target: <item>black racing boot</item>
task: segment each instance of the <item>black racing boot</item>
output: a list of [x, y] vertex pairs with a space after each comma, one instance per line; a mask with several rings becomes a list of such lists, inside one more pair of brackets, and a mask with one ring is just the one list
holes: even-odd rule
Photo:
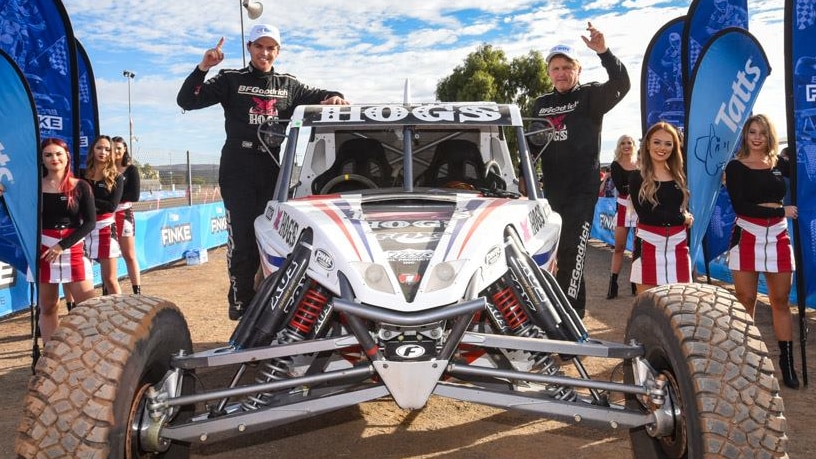
[[780, 355], [780, 368], [785, 386], [794, 389], [799, 389], [799, 381], [794, 367], [793, 350], [793, 341], [779, 341]]
[[132, 285], [133, 294], [139, 295], [141, 294], [141, 290], [140, 285]]
[[637, 294], [637, 284], [633, 282], [629, 284], [631, 284], [631, 292], [633, 296], [636, 296]]
[[611, 273], [606, 299], [613, 299], [617, 297], [618, 293], [618, 283], [617, 285], [618, 273]]

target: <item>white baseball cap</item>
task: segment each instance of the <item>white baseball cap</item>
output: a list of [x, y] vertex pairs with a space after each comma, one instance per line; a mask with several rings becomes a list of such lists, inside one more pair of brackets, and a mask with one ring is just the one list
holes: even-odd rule
[[574, 48], [568, 45], [564, 44], [559, 44], [550, 49], [550, 51], [547, 56], [546, 59], [547, 64], [549, 65], [551, 59], [557, 55], [561, 55], [572, 61], [578, 61], [578, 56]]
[[281, 43], [280, 32], [278, 28], [272, 25], [266, 24], [255, 24], [251, 29], [249, 35], [248, 41], [253, 42], [263, 37], [267, 37], [273, 39], [280, 47]]

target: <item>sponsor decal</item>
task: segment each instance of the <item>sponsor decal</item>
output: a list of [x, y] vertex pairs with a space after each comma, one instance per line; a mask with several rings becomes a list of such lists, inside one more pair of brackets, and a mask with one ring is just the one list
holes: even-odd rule
[[210, 219], [210, 230], [211, 234], [214, 234], [222, 232], [226, 232], [228, 228], [227, 220], [225, 216], [221, 216], [219, 217], [214, 217]]
[[399, 356], [404, 359], [415, 359], [420, 357], [424, 355], [426, 351], [423, 347], [415, 344], [406, 344], [396, 348], [395, 353]]
[[326, 250], [322, 249], [317, 249], [314, 253], [314, 260], [317, 265], [328, 271], [332, 271], [334, 268], [334, 262], [332, 257]]
[[422, 220], [414, 221], [395, 220], [391, 221], [372, 221], [368, 222], [371, 229], [375, 230], [380, 229], [399, 229], [411, 227], [418, 228], [445, 228], [447, 222], [440, 220]]
[[590, 222], [583, 222], [581, 236], [578, 243], [577, 252], [576, 264], [571, 274], [569, 287], [567, 293], [572, 298], [577, 298], [584, 267], [586, 252], [586, 246], [591, 227]]
[[[574, 111], [578, 106], [579, 102], [575, 101], [564, 105], [552, 107], [543, 107], [539, 110], [538, 115], [540, 117], [544, 117], [549, 115], [564, 114], [570, 113]], [[553, 122], [559, 124], [554, 124], [557, 129], [563, 125], [563, 116], [559, 117], [551, 117]]]
[[418, 283], [421, 279], [421, 275], [417, 273], [403, 273], [398, 275], [398, 280], [400, 284], [405, 285], [414, 285]]
[[262, 88], [257, 86], [239, 85], [238, 90], [238, 94], [249, 95], [259, 95], [263, 96], [284, 97], [282, 98], [288, 97], [288, 89], [280, 89]]
[[500, 246], [496, 245], [489, 250], [485, 257], [485, 265], [491, 265], [495, 263], [501, 258], [502, 250]]
[[163, 227], [160, 233], [162, 246], [168, 246], [176, 244], [189, 242], [193, 240], [192, 233], [191, 224], [188, 223], [180, 225]]
[[600, 213], [599, 217], [599, 221], [600, 227], [606, 230], [614, 231], [616, 224], [615, 214]]
[[763, 79], [760, 67], [752, 64], [752, 59], [749, 58], [746, 62], [743, 70], [738, 72], [731, 86], [732, 92], [727, 103], [723, 102], [720, 107], [715, 119], [715, 124], [724, 123], [734, 134], [742, 127], [743, 119], [747, 117], [747, 113], [753, 104], [749, 104], [755, 99], [754, 93], [758, 88], [758, 83]]
[[533, 235], [537, 234], [546, 224], [546, 218], [543, 211], [540, 206], [535, 206], [537, 207], [532, 208], [528, 214], [528, 219], [530, 223], [530, 228]]
[[432, 250], [426, 250], [404, 249], [405, 250], [386, 251], [386, 259], [390, 262], [399, 262], [405, 264], [412, 264], [430, 260], [432, 258], [434, 251]]
[[41, 130], [62, 131], [64, 123], [63, 122], [63, 118], [59, 116], [47, 115], [39, 115], [39, 127]]
[[448, 122], [469, 123], [483, 123], [498, 120], [505, 116], [500, 112], [499, 107], [490, 105], [473, 105], [459, 106], [447, 104], [425, 105], [413, 108], [397, 105], [357, 106], [324, 106], [318, 114], [313, 123], [336, 123], [340, 122], [359, 123], [367, 122], [382, 123], [402, 122], [411, 120], [422, 123]]
[[278, 212], [273, 223], [273, 227], [281, 238], [291, 247], [294, 246], [297, 236], [299, 233], [299, 225], [288, 213], [280, 211], [282, 212]]

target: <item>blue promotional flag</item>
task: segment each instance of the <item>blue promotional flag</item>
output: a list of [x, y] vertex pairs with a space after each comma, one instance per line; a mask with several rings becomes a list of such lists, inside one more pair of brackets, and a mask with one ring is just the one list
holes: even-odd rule
[[79, 148], [78, 161], [73, 161], [76, 168], [82, 167], [86, 162], [90, 142], [99, 135], [99, 117], [97, 101], [97, 96], [95, 84], [95, 79], [90, 61], [86, 51], [78, 40], [76, 46], [77, 52], [79, 111], [80, 126], [79, 133]]
[[641, 111], [642, 131], [644, 135], [649, 127], [659, 121], [667, 121], [682, 131], [685, 123], [684, 86], [681, 67], [682, 43], [683, 29], [685, 25], [685, 16], [670, 21], [656, 32], [648, 46], [644, 58], [641, 77]]
[[31, 266], [32, 275], [36, 271], [39, 243], [39, 210], [41, 179], [38, 151], [37, 120], [33, 99], [22, 73], [6, 53], [0, 51], [0, 79], [3, 83], [0, 87], [0, 180], [5, 190], [0, 207], [0, 260], [11, 265], [20, 271], [25, 273]]
[[800, 317], [804, 317], [804, 305], [816, 308], [816, 200], [812, 197], [816, 196], [816, 49], [813, 45], [816, 41], [816, 0], [787, 0], [785, 8], [786, 102], [789, 157], [794, 168], [791, 184], [793, 202], [798, 208], [798, 218], [793, 221], [794, 249], [797, 256], [797, 269], [796, 274], [797, 296], [800, 308]]
[[737, 146], [741, 129], [745, 121], [750, 115], [760, 89], [771, 70], [766, 55], [758, 42], [746, 29], [730, 28], [718, 32], [703, 50], [692, 76], [689, 94], [685, 141], [686, 153], [686, 165], [690, 195], [690, 210], [696, 219], [691, 231], [690, 248], [693, 262], [700, 254], [703, 236], [708, 226], [722, 180], [723, 167], [732, 156]]
[[[68, 16], [62, 3], [58, 0], [0, 0], [0, 10], [4, 31], [3, 38], [0, 42], [0, 49], [6, 52], [22, 71], [35, 100], [39, 122], [39, 130], [42, 138], [55, 137], [64, 139], [74, 152], [79, 150], [79, 119], [75, 116], [78, 112], [77, 69], [77, 61], [75, 40]], [[5, 33], [9, 29], [14, 33]]]
[[687, 88], [697, 61], [702, 51], [716, 33], [727, 28], [734, 27], [748, 29], [749, 21], [747, 9], [747, 0], [693, 0], [687, 13], [683, 39], [684, 47], [682, 62], [683, 78]]

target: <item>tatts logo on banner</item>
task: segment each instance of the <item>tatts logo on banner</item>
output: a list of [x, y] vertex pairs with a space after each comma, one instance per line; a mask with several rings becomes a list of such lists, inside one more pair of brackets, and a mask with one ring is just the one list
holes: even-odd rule
[[708, 225], [718, 192], [721, 185], [724, 166], [732, 156], [737, 146], [741, 128], [750, 114], [759, 92], [771, 70], [765, 53], [757, 41], [746, 29], [730, 28], [717, 33], [703, 50], [692, 77], [686, 131], [686, 159], [690, 198], [690, 210], [696, 218], [691, 233], [692, 260], [696, 260], [701, 248], [703, 235]]

